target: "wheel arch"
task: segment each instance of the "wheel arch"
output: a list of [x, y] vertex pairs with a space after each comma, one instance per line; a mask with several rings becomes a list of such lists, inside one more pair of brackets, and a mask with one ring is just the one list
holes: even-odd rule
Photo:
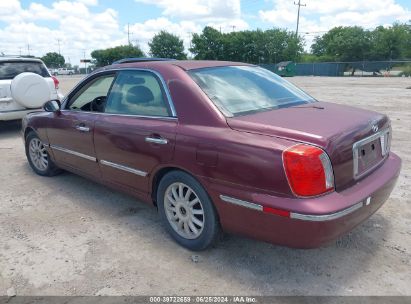
[[25, 128], [24, 133], [24, 139], [25, 141], [27, 137], [30, 132], [33, 132], [38, 135], [34, 128], [33, 128], [29, 126]]
[[156, 200], [157, 195], [157, 191], [159, 183], [164, 176], [168, 173], [172, 171], [181, 171], [190, 175], [195, 178], [194, 175], [187, 171], [179, 167], [173, 166], [166, 166], [164, 167], [158, 168], [158, 170], [152, 175], [151, 182], [151, 196], [154, 206], [157, 206], [157, 198]]
[[26, 145], [26, 140], [29, 134], [32, 132], [38, 137], [40, 138], [40, 139], [46, 147], [49, 153], [49, 155], [53, 161], [55, 160], [53, 152], [49, 147], [49, 144], [48, 139], [46, 134], [42, 134], [42, 132], [41, 132], [32, 126], [26, 126], [25, 130], [24, 128], [24, 133], [23, 137], [25, 145]]

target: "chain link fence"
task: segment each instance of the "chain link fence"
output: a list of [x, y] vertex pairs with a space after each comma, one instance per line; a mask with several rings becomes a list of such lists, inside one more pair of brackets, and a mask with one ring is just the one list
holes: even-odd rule
[[[303, 63], [292, 63], [293, 65], [294, 75], [299, 76], [382, 76], [389, 77], [396, 76], [411, 77], [411, 60], [392, 60], [388, 61], [368, 61], [346, 62], [325, 62]], [[278, 64], [264, 64], [263, 67], [273, 71], [278, 71]]]

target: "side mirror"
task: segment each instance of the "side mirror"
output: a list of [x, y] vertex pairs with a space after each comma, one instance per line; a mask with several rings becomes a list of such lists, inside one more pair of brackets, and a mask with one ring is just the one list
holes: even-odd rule
[[43, 109], [47, 112], [56, 112], [60, 111], [61, 107], [61, 103], [60, 101], [56, 99], [57, 100], [50, 100], [46, 102], [43, 106]]

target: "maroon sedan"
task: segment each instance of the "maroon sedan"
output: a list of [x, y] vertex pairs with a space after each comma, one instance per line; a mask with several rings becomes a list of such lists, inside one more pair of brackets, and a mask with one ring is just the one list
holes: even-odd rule
[[249, 64], [212, 61], [187, 61], [126, 59], [96, 71], [78, 84], [62, 102], [50, 101], [44, 105], [45, 112], [30, 113], [23, 121], [23, 131], [28, 161], [38, 175], [51, 176], [64, 169], [128, 193], [149, 204], [156, 206], [167, 230], [178, 243], [192, 250], [204, 249], [214, 242], [221, 230], [287, 246], [307, 248], [319, 246], [352, 229], [377, 211], [387, 199], [394, 186], [400, 171], [401, 159], [389, 150], [392, 132], [389, 117], [372, 111], [318, 101], [268, 70]]

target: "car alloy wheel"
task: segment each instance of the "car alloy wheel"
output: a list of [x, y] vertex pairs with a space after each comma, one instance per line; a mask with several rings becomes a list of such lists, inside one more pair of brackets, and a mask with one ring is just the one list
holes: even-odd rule
[[177, 234], [186, 239], [195, 239], [199, 237], [203, 231], [205, 220], [205, 216], [203, 206], [198, 196], [192, 188], [181, 182], [175, 182], [168, 186], [165, 192], [164, 201], [164, 207], [167, 218], [171, 226]]
[[161, 179], [157, 187], [156, 194], [157, 199], [156, 201], [161, 219], [166, 229], [176, 242], [188, 249], [195, 251], [203, 250], [211, 246], [217, 240], [221, 230], [217, 213], [212, 201], [203, 186], [192, 176], [185, 172], [174, 170], [165, 174]]
[[46, 171], [48, 167], [48, 155], [46, 150], [44, 146], [41, 141], [37, 138], [32, 138], [29, 144], [29, 152], [30, 158], [33, 164], [37, 170], [42, 171]]
[[29, 164], [35, 173], [42, 176], [53, 176], [58, 174], [62, 171], [54, 163], [47, 150], [45, 146], [36, 133], [32, 131], [28, 133], [25, 139], [25, 148], [26, 156], [28, 160]]

